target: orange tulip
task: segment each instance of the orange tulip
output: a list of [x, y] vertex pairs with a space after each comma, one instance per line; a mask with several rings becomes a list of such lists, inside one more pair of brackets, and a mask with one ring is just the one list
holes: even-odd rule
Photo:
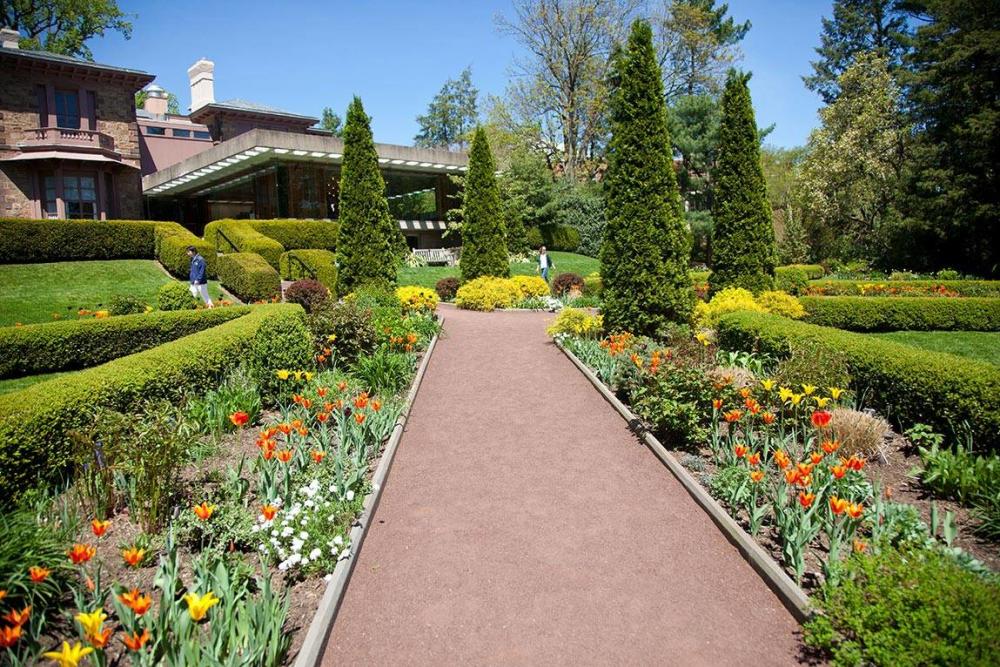
[[290, 425], [292, 429], [296, 430], [300, 430], [303, 426], [303, 424], [302, 420], [298, 419], [293, 419]]
[[321, 398], [325, 397], [328, 393], [328, 389], [325, 387], [321, 387], [317, 389], [317, 395]]
[[752, 453], [747, 458], [747, 462], [752, 466], [756, 466], [760, 464], [761, 457], [759, 453]]
[[790, 458], [780, 448], [774, 452], [773, 457], [775, 463], [779, 468], [783, 470], [787, 468], [791, 463]]
[[862, 553], [866, 551], [867, 547], [867, 543], [862, 540], [856, 539], [853, 542], [853, 551], [856, 553]]
[[845, 476], [847, 469], [844, 465], [839, 465], [837, 466], [832, 466], [831, 471], [835, 479], [841, 479]]
[[796, 464], [796, 467], [800, 475], [805, 475], [811, 473], [814, 464], [801, 462]]
[[863, 469], [865, 465], [865, 460], [862, 458], [853, 455], [843, 463], [849, 470], [859, 471]]
[[371, 409], [376, 413], [380, 411], [382, 404], [379, 399], [373, 399], [370, 404]]
[[327, 422], [329, 418], [329, 413], [325, 412], [320, 412], [316, 415], [316, 419], [320, 424]]
[[323, 404], [323, 412], [324, 412], [328, 413], [333, 411], [335, 406], [335, 404], [331, 402], [327, 402]]
[[124, 635], [122, 641], [130, 651], [140, 651], [144, 645], [150, 638], [150, 634], [148, 628], [144, 628], [141, 634], [137, 633]]
[[799, 473], [794, 469], [784, 471], [784, 476], [788, 484], [794, 484], [798, 479]]
[[743, 445], [736, 445], [734, 448], [734, 454], [739, 458], [743, 458], [747, 455], [748, 451], [747, 447]]
[[743, 417], [743, 412], [739, 410], [734, 409], [724, 413], [723, 417], [727, 423], [734, 423], [739, 421]]
[[813, 426], [819, 429], [825, 428], [830, 422], [832, 416], [830, 412], [823, 410], [816, 410], [811, 414], [811, 419]]
[[851, 503], [845, 499], [839, 498], [835, 496], [831, 496], [829, 503], [833, 514], [839, 515], [846, 511]]
[[[145, 549], [141, 549], [133, 546], [122, 551], [122, 557], [124, 562], [131, 567], [138, 567], [142, 562], [146, 553]], [[211, 513], [209, 510], [209, 517]]]
[[283, 434], [287, 436], [291, 430], [291, 425], [287, 423], [281, 423], [277, 425], [277, 429]]
[[232, 424], [238, 428], [244, 427], [249, 421], [249, 414], [243, 411], [238, 411], [231, 414], [229, 418]]
[[309, 431], [306, 427], [300, 427], [298, 430], [298, 434], [303, 437], [307, 436]]
[[7, 595], [7, 591], [2, 589], [0, 589], [0, 603]]
[[855, 519], [859, 519], [863, 514], [864, 507], [860, 504], [856, 504], [852, 503], [847, 509], [847, 513], [850, 518]]
[[102, 649], [106, 647], [110, 640], [113, 633], [113, 628], [109, 627], [103, 629], [100, 633], [89, 635], [87, 637], [88, 642], [97, 649]]
[[313, 404], [313, 400], [303, 398], [301, 402], [302, 407], [309, 409], [311, 408]]
[[826, 454], [831, 454], [835, 452], [840, 446], [838, 440], [824, 440], [821, 446], [823, 450]]
[[309, 453], [311, 457], [316, 463], [320, 463], [326, 456], [326, 452], [319, 450], [314, 450]]
[[204, 500], [200, 505], [196, 505], [192, 508], [194, 512], [200, 520], [205, 521], [209, 519], [214, 511], [214, 506], [209, 505]]
[[87, 544], [77, 543], [66, 553], [74, 565], [81, 565], [91, 560], [96, 553], [96, 548]]
[[142, 616], [151, 608], [152, 600], [152, 596], [143, 594], [137, 589], [133, 589], [119, 594], [118, 599], [127, 607], [133, 611], [137, 616]]
[[265, 504], [262, 508], [261, 513], [265, 520], [269, 521], [273, 519], [278, 511], [277, 507], [269, 504]]
[[764, 478], [765, 474], [763, 470], [754, 470], [750, 472], [750, 478], [752, 482], [757, 483], [761, 481]]
[[366, 418], [365, 414], [361, 412], [357, 412], [354, 414], [354, 418], [357, 424], [359, 425], [363, 424]]
[[815, 499], [815, 493], [810, 493], [800, 492], [798, 496], [798, 500], [800, 504], [803, 508], [809, 508], [813, 503]]
[[106, 532], [111, 522], [107, 520], [102, 521], [96, 518], [91, 521], [91, 528], [94, 535], [99, 538], [103, 536]]
[[29, 568], [29, 577], [33, 583], [42, 583], [50, 574], [50, 569], [38, 566], [33, 566]]
[[775, 422], [776, 418], [774, 414], [770, 412], [766, 412], [761, 415], [761, 421], [766, 425], [771, 425]]
[[739, 393], [741, 397], [745, 399], [749, 397], [751, 394], [751, 389], [747, 387], [746, 387], [739, 389]]
[[12, 626], [6, 626], [0, 629], [0, 649], [13, 647], [21, 639], [22, 629], [21, 625], [14, 625]]
[[342, 381], [338, 382], [337, 387], [339, 392], [345, 392], [348, 387], [348, 385], [346, 381]]
[[266, 460], [271, 460], [274, 456], [274, 448], [266, 448], [262, 453], [262, 457]]
[[288, 449], [277, 450], [277, 456], [279, 460], [283, 463], [288, 463], [292, 459], [294, 452]]
[[812, 452], [810, 455], [810, 459], [813, 465], [819, 464], [823, 458], [823, 454], [816, 452]]
[[365, 392], [356, 397], [354, 402], [354, 406], [358, 409], [363, 409], [367, 406], [369, 398], [367, 393]]
[[811, 474], [798, 474], [796, 481], [796, 485], [801, 488], [805, 488], [810, 486], [813, 479]]
[[721, 410], [723, 406], [723, 400], [718, 398], [712, 400], [713, 409], [717, 411]]
[[29, 620], [32, 608], [29, 604], [19, 611], [14, 609], [11, 610], [2, 618], [10, 624], [16, 626], [22, 626]]

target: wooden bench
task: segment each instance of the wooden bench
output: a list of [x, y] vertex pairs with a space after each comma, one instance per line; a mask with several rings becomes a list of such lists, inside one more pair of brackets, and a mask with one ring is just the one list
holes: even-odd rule
[[413, 249], [413, 254], [424, 259], [428, 265], [434, 265], [455, 266], [455, 256], [450, 250], [442, 248], [436, 248], [434, 249]]

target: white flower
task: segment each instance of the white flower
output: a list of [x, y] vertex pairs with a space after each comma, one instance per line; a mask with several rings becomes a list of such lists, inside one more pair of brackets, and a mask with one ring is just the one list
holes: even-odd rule
[[281, 536], [283, 537], [287, 537], [291, 536], [294, 532], [294, 529], [290, 527], [285, 527], [281, 532]]
[[338, 535], [334, 537], [333, 542], [333, 544], [337, 545], [338, 547], [343, 545], [344, 541], [342, 536], [338, 534]]
[[303, 530], [299, 533], [299, 537], [303, 540], [305, 540], [309, 538], [309, 533]]
[[349, 502], [353, 501], [355, 494], [353, 490], [348, 490], [346, 496], [346, 500]]
[[321, 550], [318, 548], [314, 548], [309, 554], [309, 559], [311, 560], [315, 560], [319, 558], [322, 554]]
[[314, 507], [314, 504], [312, 500], [308, 500], [305, 502], [305, 506], [310, 508]]
[[310, 562], [308, 558], [302, 558], [301, 562], [300, 560], [300, 565], [304, 566], [308, 564]]

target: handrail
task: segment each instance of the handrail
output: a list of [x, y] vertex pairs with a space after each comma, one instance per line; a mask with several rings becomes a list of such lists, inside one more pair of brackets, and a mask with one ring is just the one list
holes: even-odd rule
[[219, 240], [220, 237], [226, 241], [229, 245], [233, 251], [238, 252], [240, 251], [239, 247], [223, 232], [221, 226], [216, 230], [216, 245], [215, 250], [218, 255], [220, 253]]
[[290, 265], [293, 260], [298, 264], [300, 270], [307, 274], [312, 279], [316, 279], [317, 272], [296, 255], [290, 254], [288, 256]]

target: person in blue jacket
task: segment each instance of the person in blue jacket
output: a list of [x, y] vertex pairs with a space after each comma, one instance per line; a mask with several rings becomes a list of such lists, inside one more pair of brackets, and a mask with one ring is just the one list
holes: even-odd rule
[[189, 274], [190, 290], [192, 295], [196, 298], [200, 297], [209, 309], [214, 306], [207, 288], [206, 262], [203, 256], [198, 253], [194, 245], [187, 247], [187, 255], [191, 258]]

